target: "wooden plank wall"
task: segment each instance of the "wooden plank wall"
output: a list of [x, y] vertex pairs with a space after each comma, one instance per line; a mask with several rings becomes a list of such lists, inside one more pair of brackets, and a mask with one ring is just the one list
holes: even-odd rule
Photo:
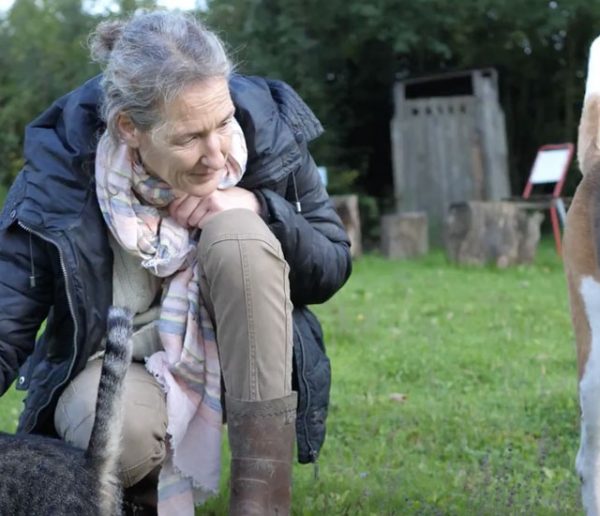
[[483, 200], [486, 196], [486, 184], [484, 170], [482, 144], [476, 121], [478, 120], [477, 102], [474, 96], [454, 96], [404, 100], [396, 105], [397, 112], [392, 124], [392, 141], [394, 148], [395, 190], [398, 211], [424, 211], [428, 214], [432, 240], [440, 242], [443, 223], [449, 204], [469, 200]]

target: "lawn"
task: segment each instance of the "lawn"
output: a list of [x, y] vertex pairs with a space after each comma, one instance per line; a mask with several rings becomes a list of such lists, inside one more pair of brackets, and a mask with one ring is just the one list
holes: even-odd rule
[[[562, 268], [550, 242], [542, 244], [535, 266], [504, 269], [459, 267], [448, 264], [440, 252], [415, 261], [388, 261], [374, 255], [357, 260], [351, 281], [333, 300], [314, 309], [322, 320], [333, 369], [333, 380], [327, 439], [317, 467], [296, 465], [294, 473], [294, 514], [403, 515], [579, 514], [581, 510], [574, 461], [578, 443], [578, 411], [575, 355]], [[20, 397], [12, 392], [0, 401], [0, 428], [13, 429]], [[226, 514], [226, 488], [197, 514]], [[227, 469], [225, 452], [223, 483], [225, 487]]]

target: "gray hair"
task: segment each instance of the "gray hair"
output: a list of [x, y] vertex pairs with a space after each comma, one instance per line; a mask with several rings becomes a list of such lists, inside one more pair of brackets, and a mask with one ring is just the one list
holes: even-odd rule
[[117, 118], [120, 113], [128, 115], [136, 128], [148, 132], [163, 123], [161, 109], [180, 94], [185, 87], [193, 83], [216, 77], [228, 78], [232, 71], [233, 66], [219, 37], [190, 15], [172, 11], [154, 11], [135, 15], [130, 20], [101, 22], [90, 36], [90, 46], [92, 58], [105, 66], [102, 84], [104, 95], [101, 108], [101, 115], [107, 125], [107, 130], [114, 144], [121, 140], [117, 127]]

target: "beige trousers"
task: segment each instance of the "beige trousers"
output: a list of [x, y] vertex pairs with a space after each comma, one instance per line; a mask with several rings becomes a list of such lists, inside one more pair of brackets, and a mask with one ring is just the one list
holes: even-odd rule
[[[200, 288], [202, 299], [210, 314], [216, 331], [223, 380], [228, 395], [239, 400], [265, 400], [283, 397], [291, 393], [292, 351], [292, 324], [288, 274], [289, 270], [278, 241], [259, 216], [248, 210], [235, 209], [223, 212], [211, 219], [203, 229], [198, 249], [201, 278]], [[126, 377], [124, 395], [125, 416], [122, 445], [121, 470], [125, 488], [135, 484], [163, 462], [166, 451], [165, 446], [167, 419], [164, 394], [154, 379], [141, 364], [133, 363]], [[101, 360], [93, 360], [68, 386], [60, 397], [55, 414], [55, 428], [63, 439], [81, 448], [87, 447], [93, 422]]]

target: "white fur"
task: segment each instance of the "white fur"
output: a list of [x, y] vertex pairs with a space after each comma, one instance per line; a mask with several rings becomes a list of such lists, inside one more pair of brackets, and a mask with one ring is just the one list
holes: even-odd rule
[[585, 97], [587, 97], [591, 94], [600, 94], [600, 37], [597, 37], [591, 45], [588, 66], [588, 72], [586, 86]]
[[600, 516], [600, 283], [591, 277], [584, 277], [581, 282], [580, 291], [582, 296], [591, 333], [591, 343], [589, 356], [585, 368], [585, 372], [580, 383], [581, 429], [581, 442], [576, 461], [576, 468], [582, 480], [582, 500], [587, 516]]

